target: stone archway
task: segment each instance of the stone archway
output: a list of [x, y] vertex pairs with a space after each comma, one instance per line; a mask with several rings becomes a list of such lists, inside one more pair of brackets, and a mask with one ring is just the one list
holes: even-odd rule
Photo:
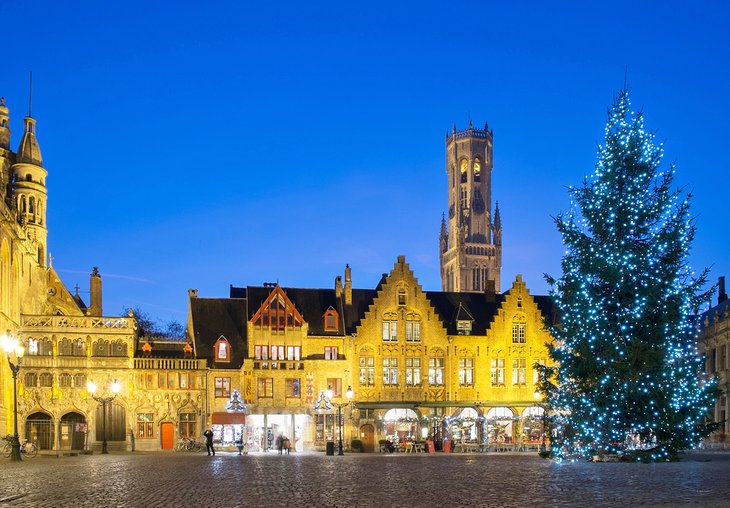
[[36, 444], [40, 450], [52, 450], [54, 442], [54, 428], [52, 418], [49, 414], [39, 411], [27, 416], [25, 424], [25, 439]]
[[87, 424], [85, 416], [77, 412], [71, 412], [62, 416], [59, 423], [59, 428], [60, 450], [85, 450], [87, 428]]

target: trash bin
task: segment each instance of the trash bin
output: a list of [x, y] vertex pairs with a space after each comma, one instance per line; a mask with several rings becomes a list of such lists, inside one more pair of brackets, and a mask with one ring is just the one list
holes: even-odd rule
[[326, 444], [326, 455], [331, 456], [335, 455], [334, 454], [335, 443], [332, 441], [328, 441]]
[[443, 450], [441, 450], [445, 453], [451, 453], [451, 441], [445, 440], [444, 439], [443, 446]]

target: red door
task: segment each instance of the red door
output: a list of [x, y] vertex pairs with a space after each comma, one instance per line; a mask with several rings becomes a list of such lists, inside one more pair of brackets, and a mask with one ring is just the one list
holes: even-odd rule
[[161, 424], [161, 448], [164, 450], [172, 450], [174, 445], [174, 424], [170, 422], [165, 422]]

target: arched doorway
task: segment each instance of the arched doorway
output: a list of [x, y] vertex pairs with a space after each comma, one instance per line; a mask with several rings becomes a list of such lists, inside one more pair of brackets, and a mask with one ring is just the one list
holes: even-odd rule
[[360, 427], [360, 439], [363, 445], [363, 451], [366, 452], [371, 453], [375, 451], [375, 430], [373, 424], [365, 424]]
[[79, 413], [75, 412], [65, 414], [61, 419], [59, 425], [60, 445], [60, 449], [65, 450], [83, 450], [85, 447], [85, 441], [87, 429], [86, 418]]
[[512, 442], [514, 439], [514, 414], [511, 409], [504, 407], [496, 407], [490, 409], [486, 416], [488, 433], [490, 442]]
[[383, 417], [384, 427], [384, 433], [388, 439], [395, 443], [405, 440], [417, 440], [421, 438], [418, 430], [419, 426], [419, 419], [418, 415], [413, 409], [399, 408], [395, 408], [387, 411]]
[[522, 427], [525, 441], [537, 442], [542, 440], [544, 435], [545, 429], [544, 409], [538, 406], [526, 407], [522, 414]]
[[42, 450], [49, 450], [53, 449], [54, 437], [54, 432], [51, 415], [41, 412], [37, 412], [28, 416], [26, 420], [25, 431], [25, 439], [36, 444]]

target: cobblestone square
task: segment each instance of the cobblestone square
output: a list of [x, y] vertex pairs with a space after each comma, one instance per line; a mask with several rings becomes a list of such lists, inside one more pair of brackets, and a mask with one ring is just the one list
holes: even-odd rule
[[201, 453], [133, 453], [64, 457], [60, 458], [44, 456], [15, 463], [4, 460], [0, 465], [0, 507], [126, 507], [347, 506], [405, 507], [410, 506], [469, 506], [520, 507], [533, 505], [546, 506], [727, 506], [730, 499], [730, 453], [689, 453], [682, 462], [662, 464], [570, 463], [559, 464], [541, 459], [532, 454], [348, 454], [334, 457], [319, 453], [305, 453], [280, 456], [276, 453], [240, 455], [220, 452], [214, 458]]

